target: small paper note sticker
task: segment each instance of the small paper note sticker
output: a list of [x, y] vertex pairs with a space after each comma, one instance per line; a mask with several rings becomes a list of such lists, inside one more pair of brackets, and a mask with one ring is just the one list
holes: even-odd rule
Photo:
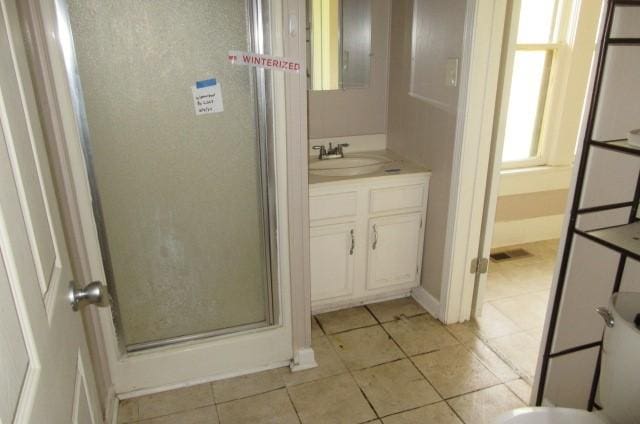
[[302, 69], [302, 64], [298, 61], [282, 57], [277, 57], [253, 53], [237, 51], [229, 51], [228, 59], [232, 64], [257, 67], [267, 69], [284, 71], [286, 72], [299, 73]]
[[219, 113], [224, 111], [221, 87], [220, 83], [215, 79], [206, 79], [208, 80], [197, 81], [195, 85], [192, 89], [195, 111], [196, 115], [200, 115], [214, 113]]

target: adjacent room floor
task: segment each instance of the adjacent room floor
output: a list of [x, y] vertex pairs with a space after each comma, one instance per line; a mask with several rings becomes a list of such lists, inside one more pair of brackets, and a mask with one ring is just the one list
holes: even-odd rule
[[498, 249], [498, 251], [522, 249], [531, 255], [490, 263], [482, 316], [471, 323], [480, 337], [529, 383], [533, 382], [547, 306], [549, 301], [549, 292], [552, 281], [558, 245], [558, 240], [550, 240]]
[[386, 424], [425, 423], [487, 423], [504, 411], [523, 406], [528, 402], [555, 255], [556, 240], [522, 246], [533, 255], [529, 257], [491, 264], [483, 316], [476, 321], [446, 326], [427, 314], [411, 297], [317, 315], [312, 321], [313, 346], [319, 366], [311, 370], [293, 373], [283, 368], [122, 401], [119, 412], [118, 423], [170, 424], [313, 423], [382, 423]]

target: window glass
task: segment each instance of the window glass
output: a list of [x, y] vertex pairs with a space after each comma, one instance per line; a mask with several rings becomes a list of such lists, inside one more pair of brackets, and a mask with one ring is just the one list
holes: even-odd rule
[[525, 160], [537, 155], [538, 150], [540, 130], [547, 88], [550, 64], [551, 51], [547, 50], [532, 51], [528, 50], [516, 51], [514, 61], [507, 115], [502, 162]]
[[521, 4], [517, 40], [517, 44], [541, 44], [553, 42], [553, 32], [556, 4], [556, 0], [521, 0]]

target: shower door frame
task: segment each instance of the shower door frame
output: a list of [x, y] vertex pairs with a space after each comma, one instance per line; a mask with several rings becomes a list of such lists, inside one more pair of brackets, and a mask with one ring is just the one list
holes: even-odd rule
[[[264, 94], [273, 96], [273, 104], [269, 107], [266, 96], [259, 106], [271, 128], [263, 125], [258, 131], [273, 134], [270, 156], [273, 162], [269, 169], [268, 195], [274, 200], [272, 211], [269, 215], [270, 243], [278, 247], [273, 252], [272, 272], [277, 278], [272, 295], [274, 320], [273, 325], [197, 340], [193, 339], [136, 352], [123, 351], [119, 342], [111, 308], [103, 308], [92, 314], [100, 321], [93, 329], [98, 333], [98, 351], [94, 356], [103, 357], [107, 368], [110, 396], [118, 394], [120, 398], [206, 381], [289, 364], [293, 356], [290, 262], [288, 223], [290, 212], [288, 212], [287, 129], [285, 84], [290, 84], [282, 74], [274, 74], [263, 82]], [[82, 147], [82, 123], [76, 120], [74, 104], [77, 100], [70, 84], [64, 48], [71, 41], [65, 32], [66, 10], [65, 0], [40, 0], [39, 22], [45, 38], [46, 54], [38, 54], [50, 66], [52, 83], [55, 87], [56, 102], [62, 117], [65, 141], [63, 148], [67, 157], [67, 168], [77, 204], [69, 205], [77, 210], [83, 246], [76, 246], [88, 262], [88, 272], [93, 279], [105, 281], [105, 272], [99, 235], [99, 225], [93, 212], [90, 178]], [[272, 41], [271, 54], [279, 55], [286, 44], [281, 20], [273, 18], [264, 23], [260, 14], [260, 25], [256, 28], [254, 41], [262, 43], [263, 30]], [[255, 5], [262, 4], [268, 17], [283, 16], [283, 0], [248, 0]], [[264, 77], [265, 70], [257, 70], [258, 94], [260, 90], [260, 76]], [[296, 343], [297, 348], [305, 348], [305, 340]], [[75, 73], [70, 76], [78, 79], [77, 70], [72, 66]], [[297, 315], [300, 308], [294, 308]]]
[[[99, 240], [106, 285], [112, 300], [112, 309], [116, 308], [112, 315], [120, 350], [131, 353], [149, 349], [271, 326], [276, 323], [279, 304], [274, 296], [277, 291], [278, 273], [278, 254], [276, 209], [275, 200], [274, 146], [271, 110], [273, 106], [271, 91], [272, 82], [263, 68], [250, 68], [250, 82], [255, 98], [256, 135], [259, 142], [259, 159], [260, 169], [259, 176], [261, 207], [261, 221], [263, 225], [264, 248], [266, 259], [265, 282], [265, 320], [261, 321], [197, 333], [144, 342], [135, 343], [128, 346], [124, 343], [125, 330], [119, 315], [117, 293], [112, 263], [97, 180], [92, 162], [92, 150], [78, 66], [75, 60], [75, 53], [71, 53], [74, 58], [67, 58], [67, 73], [70, 80], [76, 114], [81, 133], [81, 143], [93, 204], [93, 213]], [[248, 48], [255, 52], [268, 54], [271, 47], [271, 37], [268, 33], [269, 29], [268, 14], [263, 14], [265, 0], [243, 0], [246, 6], [249, 31]], [[70, 34], [72, 34], [68, 13], [61, 17]], [[62, 47], [74, 52], [73, 40], [67, 40], [67, 46]]]

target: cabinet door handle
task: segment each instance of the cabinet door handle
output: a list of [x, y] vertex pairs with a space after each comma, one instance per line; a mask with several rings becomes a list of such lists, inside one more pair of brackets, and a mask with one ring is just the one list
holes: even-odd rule
[[354, 231], [352, 228], [350, 231], [351, 241], [349, 255], [353, 255], [355, 246], [355, 242]]
[[378, 233], [376, 224], [374, 224], [373, 227], [374, 240], [372, 245], [372, 249], [375, 250], [377, 246], [378, 242]]

